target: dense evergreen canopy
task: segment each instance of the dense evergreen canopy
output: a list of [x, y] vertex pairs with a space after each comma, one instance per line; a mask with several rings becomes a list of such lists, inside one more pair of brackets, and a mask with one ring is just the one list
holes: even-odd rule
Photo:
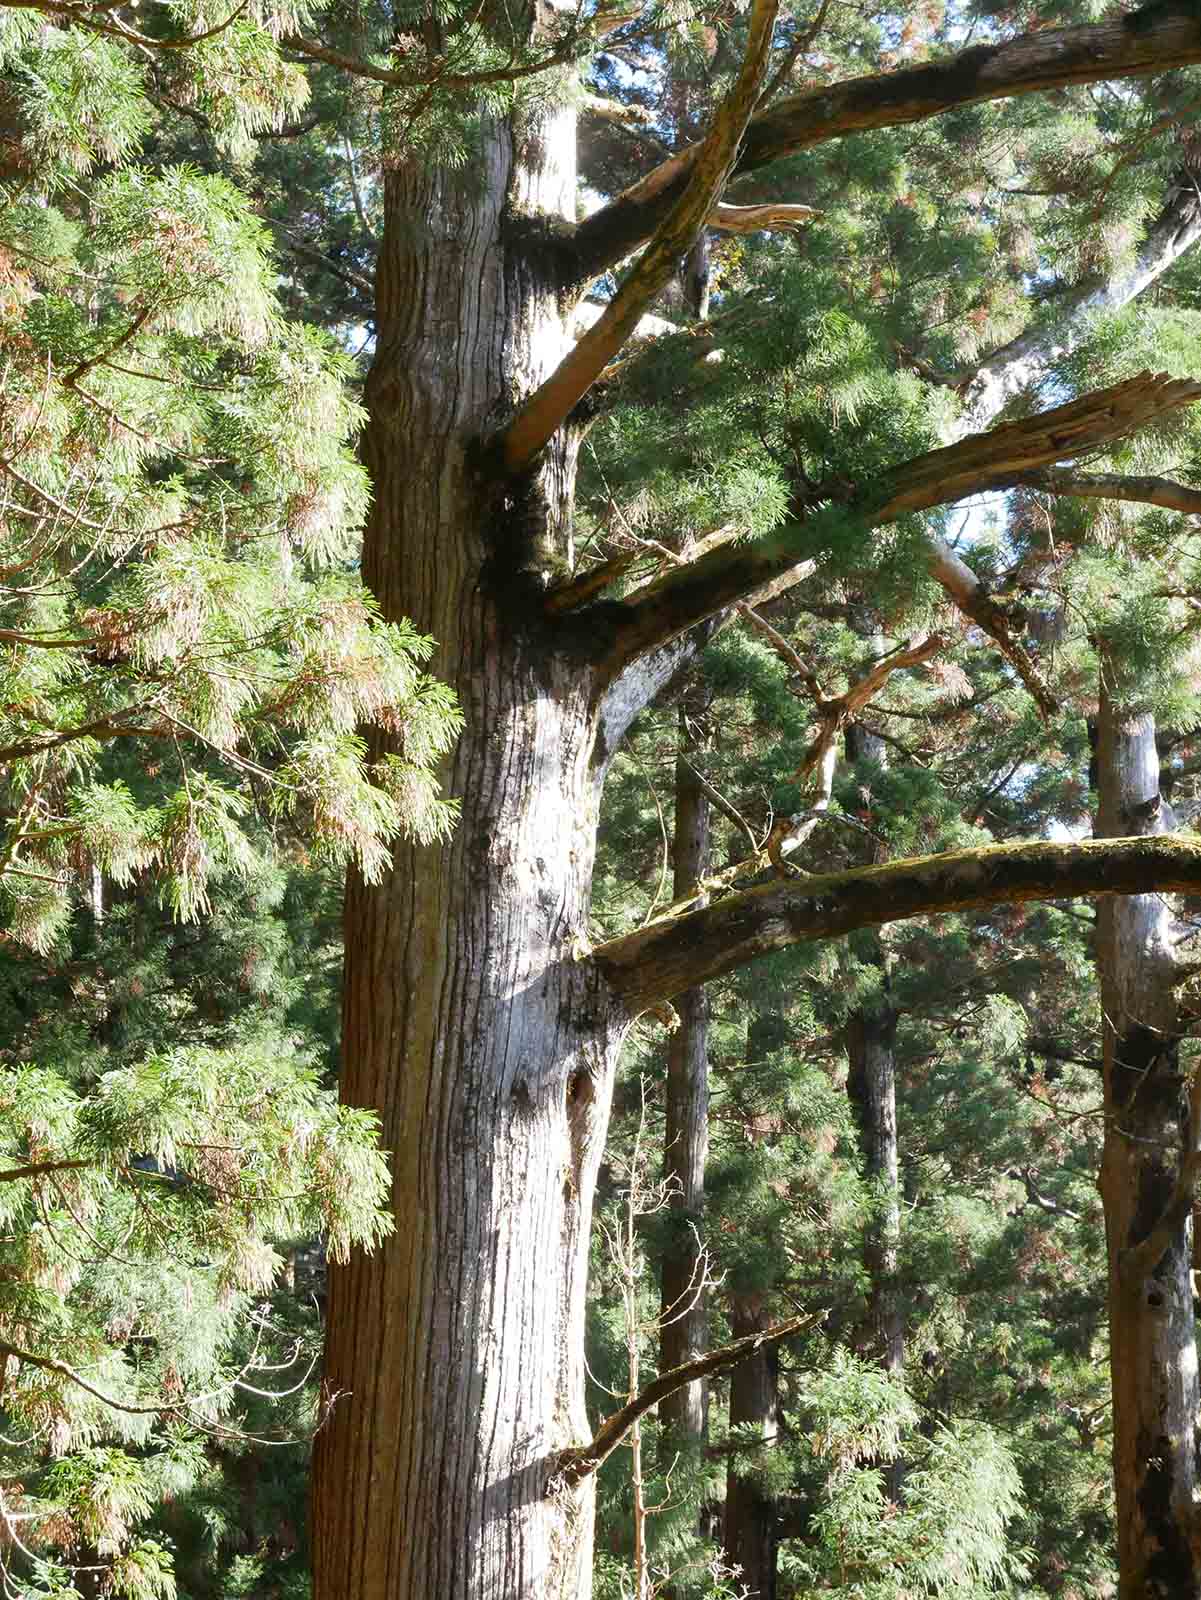
[[[1201, 26], [1193, 6], [735, 6], [28, 4], [0, 6], [0, 1013], [0, 1579], [6, 1596], [496, 1600], [685, 1597], [1201, 1597], [1192, 1226], [1201, 1090], [1196, 1054], [1201, 397]], [[340, 877], [349, 874], [339, 1068]], [[317, 1438], [313, 1546], [306, 1528], [306, 1456]]]

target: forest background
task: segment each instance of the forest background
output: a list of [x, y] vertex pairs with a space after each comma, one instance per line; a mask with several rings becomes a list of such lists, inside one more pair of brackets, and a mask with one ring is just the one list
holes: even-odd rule
[[[0, 1572], [6, 1596], [586, 1595], [954, 1597], [1200, 1594], [1191, 1215], [1201, 1108], [1195, 1065], [1196, 958], [1197, 845], [1153, 843], [1200, 810], [1198, 632], [1201, 159], [1196, 136], [1201, 24], [1190, 9], [928, 8], [904, 15], [830, 0], [815, 8], [300, 10], [89, 4], [0, 7], [3, 753]], [[371, 1083], [373, 1073], [422, 1082], [412, 1025], [369, 1021], [423, 988], [489, 1036], [525, 1041], [445, 1102], [437, 1136]], [[537, 1030], [497, 1018], [429, 942], [431, 926], [468, 930], [459, 960], [508, 1004], [552, 953], [574, 1016], [606, 1035], [604, 1061], [571, 1043], [552, 1095], [572, 1153], [544, 1140]], [[534, 727], [583, 662], [595, 675], [593, 744], [555, 733], [495, 805], [497, 726]], [[394, 907], [463, 865], [481, 901], [527, 891], [541, 930], [508, 959], [466, 901]], [[394, 1286], [430, 1214], [467, 1240], [477, 1212], [490, 1244], [420, 1296]], [[509, 1165], [544, 1168], [562, 1218], [529, 1191], [440, 1188], [429, 1176], [501, 1138]], [[422, 398], [505, 382], [455, 418], [453, 467], [432, 465], [392, 362]], [[457, 654], [429, 551], [456, 549], [450, 506], [475, 554], [444, 563], [483, 620]], [[447, 1403], [375, 1390], [402, 1351], [421, 1350]], [[486, 214], [503, 243], [506, 325], [473, 250]], [[608, 1431], [598, 1421], [689, 1360], [696, 1373]], [[338, 1100], [343, 876], [351, 872], [345, 1073]], [[412, 1329], [463, 1301], [477, 1320], [443, 1349]], [[543, 1252], [559, 1235], [588, 1276], [559, 1294]], [[591, 897], [567, 902], [593, 827], [600, 839]], [[470, 1106], [493, 1071], [503, 1088], [491, 1133]], [[608, 770], [599, 810], [560, 774]], [[854, 870], [943, 854], [951, 860], [879, 878]], [[314, 1582], [307, 1461], [319, 1442]], [[1056, 849], [979, 855], [980, 847], [1044, 838]], [[539, 1292], [507, 1278], [524, 1253]]]

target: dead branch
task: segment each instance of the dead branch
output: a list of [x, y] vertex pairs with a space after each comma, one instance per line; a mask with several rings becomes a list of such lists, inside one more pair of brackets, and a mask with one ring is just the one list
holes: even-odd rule
[[828, 1313], [824, 1310], [805, 1316], [797, 1317], [737, 1340], [705, 1355], [662, 1374], [625, 1405], [605, 1419], [589, 1444], [563, 1452], [559, 1460], [559, 1469], [552, 1480], [552, 1486], [573, 1486], [595, 1472], [620, 1444], [631, 1427], [661, 1400], [690, 1383], [730, 1369], [761, 1349], [795, 1336], [822, 1321]]

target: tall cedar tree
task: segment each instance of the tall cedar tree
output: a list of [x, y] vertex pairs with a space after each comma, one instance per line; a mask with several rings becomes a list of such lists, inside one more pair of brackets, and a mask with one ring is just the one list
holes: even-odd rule
[[[362, 454], [373, 484], [363, 571], [386, 619], [408, 618], [439, 642], [434, 665], [459, 695], [466, 723], [448, 777], [463, 820], [450, 841], [402, 844], [376, 883], [353, 870], [347, 896], [343, 1096], [378, 1111], [394, 1166], [395, 1236], [383, 1252], [333, 1272], [326, 1379], [334, 1414], [318, 1442], [314, 1573], [318, 1598], [584, 1596], [590, 1583], [592, 1469], [614, 1430], [589, 1449], [581, 1350], [587, 1234], [618, 1046], [634, 1014], [775, 947], [933, 911], [1016, 900], [1193, 888], [1201, 878], [1201, 849], [1177, 838], [983, 849], [804, 881], [786, 875], [587, 949], [587, 918], [600, 784], [629, 723], [682, 668], [725, 608], [835, 558], [869, 530], [899, 524], [934, 579], [993, 640], [1044, 707], [1053, 702], [1008, 612], [939, 536], [935, 507], [1035, 477], [1051, 493], [1083, 493], [1078, 474], [1059, 470], [1194, 401], [1198, 384], [1142, 374], [999, 427], [999, 406], [1077, 341], [1086, 314], [1123, 304], [1168, 270], [1201, 229], [1188, 195], [1176, 185], [1123, 270], [1066, 285], [1054, 318], [954, 378], [966, 395], [958, 425], [945, 386], [895, 388], [890, 453], [819, 452], [799, 415], [792, 473], [764, 530], [745, 510], [694, 560], [612, 598], [574, 564], [571, 521], [577, 452], [600, 379], [706, 224], [736, 229], [797, 220], [797, 209], [739, 211], [726, 192], [789, 157], [982, 102], [1010, 100], [1017, 118], [1026, 96], [1182, 68], [1201, 59], [1201, 25], [1192, 6], [1158, 5], [1107, 20], [1013, 34], [992, 23], [966, 48], [957, 18], [920, 63], [887, 69], [875, 44], [844, 38], [830, 80], [792, 93], [797, 23], [757, 0], [746, 22], [715, 15], [743, 43], [702, 141], [669, 156], [582, 222], [575, 219], [575, 97], [565, 66], [592, 56], [603, 33], [636, 40], [662, 19], [491, 7], [327, 17], [244, 10], [222, 18], [188, 6], [143, 26], [133, 8], [46, 8], [71, 31], [114, 41], [162, 99], [187, 107], [220, 95], [244, 60], [309, 62], [369, 85], [381, 104], [382, 192]], [[642, 249], [593, 325], [577, 340], [573, 306], [592, 281]], [[1180, 485], [1125, 476], [1087, 490], [1181, 501]], [[770, 843], [774, 863], [794, 839], [785, 823]], [[372, 754], [394, 751], [393, 734], [374, 731]], [[140, 329], [128, 326], [120, 354], [136, 356]]]

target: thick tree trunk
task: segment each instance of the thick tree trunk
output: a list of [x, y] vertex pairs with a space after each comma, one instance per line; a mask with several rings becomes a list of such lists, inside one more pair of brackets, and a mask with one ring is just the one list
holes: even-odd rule
[[[703, 1354], [707, 1344], [707, 1309], [705, 1295], [700, 1291], [705, 1175], [708, 1146], [708, 1007], [703, 987], [688, 990], [675, 1001], [681, 1024], [668, 1039], [668, 1072], [665, 1117], [665, 1173], [677, 1183], [671, 1200], [671, 1229], [661, 1264], [662, 1321], [659, 1371], [668, 1371]], [[675, 766], [674, 899], [684, 899], [709, 869], [709, 804], [688, 758], [689, 740], [687, 708], [680, 707], [681, 752]], [[707, 1432], [708, 1385], [697, 1380], [676, 1391], [660, 1404], [660, 1419], [666, 1433], [665, 1448], [699, 1449]]]
[[573, 129], [565, 112], [526, 130], [485, 120], [476, 159], [459, 175], [411, 163], [389, 170], [377, 292], [379, 342], [367, 389], [365, 455], [376, 493], [364, 554], [365, 575], [388, 617], [408, 616], [440, 642], [435, 668], [457, 688], [467, 721], [449, 779], [464, 820], [446, 845], [397, 848], [394, 867], [378, 887], [353, 879], [347, 893], [343, 1098], [381, 1111], [383, 1145], [393, 1152], [395, 1235], [380, 1252], [332, 1269], [325, 1383], [332, 1410], [317, 1442], [313, 1564], [317, 1600], [583, 1600], [590, 1590], [591, 1482], [556, 1492], [552, 1480], [557, 1452], [590, 1436], [583, 1401], [583, 1317], [588, 1227], [620, 1027], [589, 965], [572, 959], [586, 922], [595, 835], [596, 710], [589, 673], [548, 647], [522, 585], [533, 587], [565, 540], [572, 461], [561, 443], [519, 489], [480, 469], [479, 440], [497, 426], [497, 398], [529, 392], [564, 351], [560, 304], [530, 235], [574, 210]]
[[[1167, 1248], [1130, 1259], [1128, 1253], [1145, 1242], [1177, 1199], [1182, 1158], [1192, 1144], [1188, 1103], [1178, 1052], [1181, 1033], [1172, 911], [1160, 895], [1103, 898], [1098, 915], [1098, 948], [1103, 1016], [1106, 1130], [1100, 1184], [1107, 1226], [1114, 1443], [1121, 1600], [1196, 1600], [1201, 1594], [1201, 1554], [1197, 1534], [1197, 1431], [1199, 1391], [1190, 1267], [1192, 1248], [1189, 1208], [1163, 1237]], [[1123, 715], [1103, 685], [1098, 734], [1099, 835], [1163, 828], [1154, 720], [1150, 715]]]
[[[723, 1539], [726, 1560], [741, 1571], [739, 1582], [754, 1600], [775, 1600], [777, 1556], [777, 1505], [775, 1499], [764, 1495], [754, 1476], [740, 1476], [734, 1458], [728, 1471]], [[778, 1350], [773, 1344], [757, 1350], [734, 1369], [731, 1380], [729, 1419], [731, 1426], [752, 1425], [759, 1430], [768, 1449], [778, 1429]], [[731, 1327], [737, 1338], [760, 1332], [770, 1325], [762, 1294], [732, 1294], [730, 1310]]]

